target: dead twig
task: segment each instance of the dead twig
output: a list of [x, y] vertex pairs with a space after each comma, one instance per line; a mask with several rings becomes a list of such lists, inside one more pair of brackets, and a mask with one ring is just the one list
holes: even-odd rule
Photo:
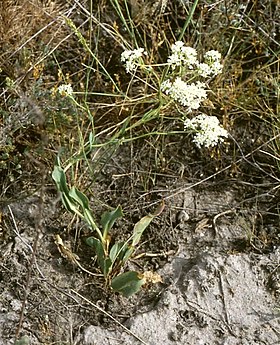
[[103, 276], [103, 274], [96, 274], [84, 268], [79, 262], [79, 257], [74, 253], [69, 248], [65, 246], [59, 234], [55, 235], [55, 242], [59, 251], [64, 258], [65, 258], [72, 263], [76, 265], [83, 271], [93, 276]]
[[234, 213], [237, 211], [234, 209], [229, 209], [214, 216], [212, 223], [213, 227], [214, 235], [216, 238], [217, 234], [217, 225], [216, 223], [218, 218], [227, 214]]
[[226, 324], [229, 331], [232, 335], [236, 337], [236, 335], [232, 329], [232, 327], [230, 325], [230, 321], [227, 309], [227, 305], [226, 300], [224, 289], [224, 283], [222, 275], [219, 269], [218, 270], [219, 280], [220, 290], [221, 292], [224, 309], [225, 317], [225, 324]]
[[149, 345], [145, 341], [131, 331], [121, 323], [117, 320], [111, 315], [97, 305], [86, 298], [74, 290], [71, 289], [71, 293], [72, 292], [78, 296], [83, 300], [94, 307], [95, 308], [111, 319], [118, 325], [123, 329], [129, 334], [132, 335], [132, 336], [143, 344], [145, 345]]

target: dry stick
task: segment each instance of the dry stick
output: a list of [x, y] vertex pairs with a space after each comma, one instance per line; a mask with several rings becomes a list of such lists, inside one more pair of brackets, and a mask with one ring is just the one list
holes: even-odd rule
[[229, 331], [232, 335], [236, 337], [237, 336], [232, 329], [231, 324], [230, 326], [230, 321], [227, 309], [227, 306], [225, 294], [224, 283], [220, 269], [218, 269], [219, 280], [220, 290], [221, 292], [224, 309], [225, 317], [225, 323], [227, 326]]
[[[179, 194], [180, 194], [197, 186], [217, 176], [223, 172], [231, 168], [232, 164], [227, 165], [227, 166], [213, 174], [195, 183], [191, 184], [190, 184], [186, 187], [176, 189], [172, 192], [165, 196], [163, 196], [163, 200], [166, 200], [171, 199]], [[265, 146], [279, 137], [280, 137], [280, 134], [278, 134], [273, 137], [255, 149], [251, 152], [245, 155], [244, 156], [241, 149], [242, 157], [233, 163], [237, 164], [244, 160], [248, 163], [248, 158]], [[146, 193], [142, 195], [137, 199], [139, 200], [152, 193], [166, 192], [168, 190], [155, 190]], [[156, 200], [143, 208], [147, 208], [154, 205], [158, 203]], [[273, 189], [280, 187], [278, 186]], [[239, 144], [238, 147], [240, 148]]]
[[[38, 65], [40, 64], [58, 48], [63, 42], [68, 40], [68, 38], [75, 34], [72, 32], [64, 38], [53, 48], [45, 55], [32, 65], [26, 72], [23, 76], [19, 77], [16, 81], [17, 85], [21, 85], [20, 84], [28, 74], [29, 73]], [[83, 25], [89, 21], [89, 19], [87, 19], [83, 24], [78, 27], [79, 28]], [[5, 92], [4, 90], [0, 95], [1, 98]]]
[[13, 231], [16, 235], [22, 242], [24, 245], [28, 247], [31, 252], [33, 251], [32, 246], [25, 241], [22, 237], [19, 231], [14, 215], [12, 210], [9, 204], [7, 207], [10, 213], [15, 229], [12, 229]]
[[[27, 300], [30, 281], [31, 275], [31, 271], [33, 264], [37, 268], [38, 272], [45, 282], [54, 288], [58, 291], [75, 300], [77, 300], [73, 296], [67, 293], [61, 289], [49, 282], [40, 269], [37, 264], [36, 257], [35, 253], [37, 248], [39, 232], [41, 229], [41, 225], [43, 205], [43, 194], [44, 188], [43, 188], [45, 180], [45, 176], [44, 175], [42, 187], [40, 195], [40, 208], [38, 214], [38, 221], [36, 225], [36, 236], [32, 247], [21, 238], [20, 238], [23, 242], [31, 251], [32, 255], [26, 281], [26, 288], [24, 296], [24, 300], [22, 304], [19, 323], [16, 334], [16, 339], [18, 339], [20, 331], [22, 326], [25, 308]], [[101, 312], [111, 319], [116, 323], [128, 333], [145, 345], [149, 345], [148, 344], [118, 321], [111, 315], [101, 308], [95, 304], [84, 297], [74, 290], [70, 290], [74, 293]], [[18, 235], [19, 234], [18, 229], [11, 209], [8, 205], [9, 210], [10, 210], [16, 231], [14, 232]], [[86, 270], [87, 273], [92, 274], [92, 273]]]
[[[216, 176], [229, 169], [232, 165], [232, 163], [224, 168], [208, 177], [202, 180], [190, 185], [190, 186], [182, 188], [180, 188], [174, 193], [173, 193], [163, 199], [168, 199], [173, 197], [179, 194], [196, 186], [211, 179]], [[273, 141], [279, 137], [280, 137], [280, 134], [279, 134], [277, 135], [276, 135], [272, 138], [255, 149], [251, 152], [245, 155], [242, 154], [242, 157], [235, 162], [233, 163], [237, 164], [243, 161], [244, 159], [247, 163], [248, 161], [248, 159], [247, 158], [251, 156], [256, 152], [258, 151], [263, 147]], [[241, 147], [238, 144], [239, 148]]]
[[33, 266], [36, 264], [36, 252], [37, 250], [40, 231], [42, 228], [43, 203], [43, 197], [45, 188], [46, 170], [42, 163], [41, 163], [35, 159], [30, 155], [28, 155], [35, 163], [41, 167], [41, 171], [45, 171], [42, 176], [42, 181], [39, 199], [39, 204], [37, 216], [35, 218], [35, 232], [36, 232], [34, 240], [32, 247], [32, 253], [28, 270], [26, 278], [25, 290], [21, 309], [19, 321], [15, 336], [15, 340], [19, 339], [20, 332], [22, 328], [24, 313], [30, 288], [31, 274]]
[[214, 235], [217, 236], [217, 220], [218, 218], [227, 214], [236, 212], [235, 208], [233, 208], [228, 210], [227, 210], [218, 214], [214, 216], [212, 223], [213, 225]]
[[79, 260], [78, 256], [76, 254], [72, 253], [71, 249], [65, 246], [60, 236], [61, 235], [55, 235], [55, 244], [56, 244], [58, 249], [62, 256], [72, 263], [73, 264], [77, 265], [80, 269], [90, 275], [95, 276], [103, 276], [103, 274], [97, 274], [87, 270], [80, 264], [78, 260]]
[[[64, 22], [62, 16], [58, 16], [38, 31], [28, 39], [9, 56], [7, 59], [8, 61], [12, 57], [27, 45], [30, 41], [34, 39], [49, 27], [55, 23], [59, 20], [62, 19], [62, 23]], [[62, 15], [64, 16], [70, 16], [70, 15], [76, 7], [76, 5], [64, 12], [66, 13]], [[67, 37], [69, 37], [68, 35]]]
[[129, 334], [131, 335], [143, 344], [145, 345], [149, 345], [147, 343], [131, 331], [121, 323], [117, 320], [111, 315], [97, 305], [92, 302], [74, 290], [71, 289], [70, 291], [74, 293], [82, 299], [104, 314], [111, 319], [122, 328]]
[[[131, 335], [145, 345], [149, 345], [143, 340], [138, 336], [131, 331], [117, 320], [115, 318], [100, 307], [89, 300], [74, 290], [69, 290], [75, 294], [102, 313], [111, 319], [129, 334]], [[45, 282], [50, 286], [61, 293], [77, 302], [78, 303], [77, 299], [72, 295], [71, 294], [64, 291], [64, 289], [57, 286], [50, 282], [45, 276], [38, 266], [36, 260], [36, 256], [34, 256], [34, 262], [37, 269], [40, 275]]]
[[[117, 37], [115, 36], [114, 35], [113, 30], [109, 29], [106, 24], [105, 26], [102, 22], [101, 22], [84, 7], [78, 0], [74, 0], [75, 4], [79, 6], [84, 12], [87, 16], [89, 16], [94, 23], [99, 26], [110, 36], [114, 39]], [[125, 49], [125, 42], [122, 36], [120, 35], [118, 35], [118, 38], [123, 42], [122, 45]], [[114, 28], [116, 35], [117, 33], [117, 32]]]

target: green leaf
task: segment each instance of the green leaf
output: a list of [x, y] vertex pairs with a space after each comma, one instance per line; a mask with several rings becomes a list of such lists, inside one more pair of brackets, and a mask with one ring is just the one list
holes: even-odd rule
[[102, 215], [101, 220], [101, 224], [104, 232], [107, 235], [108, 232], [112, 227], [115, 221], [123, 216], [123, 214], [120, 204], [116, 209], [110, 212], [106, 212]]
[[101, 241], [98, 239], [92, 236], [90, 237], [89, 237], [85, 240], [86, 244], [94, 248], [96, 254], [98, 258], [98, 260], [102, 259], [103, 261], [105, 258], [105, 254], [103, 246]]
[[20, 338], [21, 339], [16, 340], [14, 345], [28, 345], [30, 344], [29, 337], [26, 335], [25, 335]]
[[58, 189], [60, 192], [68, 194], [69, 192], [69, 190], [67, 186], [66, 177], [64, 171], [61, 167], [55, 165], [52, 173], [52, 177], [56, 184]]
[[90, 236], [92, 237], [89, 237], [85, 240], [86, 244], [87, 244], [95, 249], [95, 252], [97, 256], [97, 261], [100, 268], [105, 277], [109, 274], [112, 268], [112, 262], [110, 258], [105, 256], [105, 253], [103, 248], [102, 243], [99, 239], [95, 239], [97, 238]]
[[135, 249], [134, 247], [130, 246], [131, 247], [127, 247], [127, 248], [124, 252], [122, 258], [123, 264], [130, 258], [133, 253]]
[[144, 231], [148, 226], [155, 216], [151, 215], [148, 215], [144, 217], [140, 219], [141, 220], [137, 222], [134, 227], [133, 232], [132, 239], [133, 237], [132, 246], [134, 247], [138, 244], [142, 235]]
[[94, 250], [97, 256], [98, 260], [104, 260], [105, 256], [104, 250], [102, 244], [102, 242], [98, 239], [92, 236], [90, 237], [89, 237], [85, 240], [86, 244], [94, 248]]
[[70, 213], [75, 213], [76, 209], [76, 208], [72, 203], [68, 196], [66, 194], [62, 193], [61, 194], [61, 199], [63, 204], [67, 211], [72, 212]]
[[91, 236], [87, 238], [86, 237], [85, 242], [86, 244], [94, 248], [97, 253], [97, 249], [100, 245], [102, 250], [103, 250], [103, 248], [101, 244], [100, 240], [99, 240], [96, 238], [92, 236]]
[[134, 248], [139, 242], [143, 233], [145, 230], [149, 225], [154, 218], [160, 214], [163, 210], [165, 205], [163, 201], [158, 205], [158, 206], [156, 210], [153, 214], [150, 214], [140, 219], [135, 225], [133, 231], [132, 240], [133, 238], [132, 245]]
[[121, 243], [117, 243], [113, 245], [110, 251], [109, 256], [113, 264], [115, 261], [118, 257], [122, 250], [123, 245], [124, 245], [122, 241]]
[[113, 290], [122, 294], [126, 297], [129, 297], [136, 293], [140, 290], [142, 285], [144, 284], [144, 279], [140, 278], [138, 273], [134, 271], [130, 271], [121, 274], [113, 278], [112, 281], [111, 286]]
[[74, 186], [70, 189], [69, 194], [69, 196], [74, 200], [84, 209], [88, 209], [89, 207], [89, 201], [87, 197], [75, 187]]
[[86, 222], [87, 222], [91, 229], [95, 230], [98, 234], [100, 241], [101, 239], [104, 246], [105, 241], [103, 241], [103, 236], [100, 230], [95, 222], [94, 218], [93, 217], [92, 212], [91, 210], [86, 208], [85, 210], [84, 208], [84, 213], [83, 215]]
[[61, 193], [62, 202], [64, 206], [69, 212], [77, 214], [81, 218], [86, 220], [88, 224], [93, 230], [97, 231], [99, 238], [102, 239], [103, 237], [101, 232], [95, 222], [91, 211], [89, 207], [89, 201], [87, 197], [74, 186], [69, 190], [67, 185], [65, 173], [63, 169], [59, 166], [55, 165], [54, 169], [52, 173], [52, 177], [56, 184], [58, 189]]
[[82, 213], [80, 211], [75, 201], [70, 197], [68, 193], [61, 193], [61, 199], [64, 206], [69, 212], [77, 214], [78, 216], [82, 218], [84, 217]]
[[69, 189], [67, 185], [66, 178], [64, 171], [61, 167], [57, 166], [55, 166], [53, 171], [52, 173], [52, 177], [56, 184], [57, 188], [61, 194], [62, 203], [67, 210], [68, 211], [72, 213], [75, 213], [82, 217], [82, 215], [78, 209], [76, 205], [74, 200], [71, 199], [73, 198], [69, 196]]
[[128, 246], [128, 243], [126, 242], [122, 242], [114, 244], [110, 251], [109, 255], [113, 265], [116, 259], [117, 259], [122, 262], [122, 265], [128, 260], [134, 251], [135, 250], [134, 247]]
[[108, 276], [112, 269], [113, 264], [112, 263], [111, 259], [108, 257], [103, 261], [102, 266], [101, 268], [104, 275], [106, 277]]

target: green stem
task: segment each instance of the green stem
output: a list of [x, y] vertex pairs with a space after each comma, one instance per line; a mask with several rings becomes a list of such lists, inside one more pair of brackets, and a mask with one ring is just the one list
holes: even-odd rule
[[92, 216], [91, 215], [90, 211], [88, 209], [84, 209], [84, 218], [91, 227], [97, 232], [98, 236], [104, 246], [104, 244], [103, 237], [101, 232], [97, 225], [96, 224]]
[[195, 0], [192, 7], [186, 20], [183, 28], [180, 35], [178, 40], [181, 41], [189, 24], [192, 18], [196, 8], [198, 4], [198, 0]]

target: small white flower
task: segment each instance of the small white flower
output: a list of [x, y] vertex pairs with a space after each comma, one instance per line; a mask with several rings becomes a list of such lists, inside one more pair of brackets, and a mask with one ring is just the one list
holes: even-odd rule
[[228, 132], [224, 128], [220, 126], [218, 118], [214, 116], [210, 116], [203, 114], [201, 114], [192, 119], [186, 119], [184, 122], [184, 126], [185, 130], [190, 130], [194, 132], [194, 137], [193, 141], [199, 148], [204, 147], [208, 148], [216, 145], [224, 141], [224, 138], [228, 137]]
[[171, 65], [174, 70], [177, 66], [186, 65], [189, 69], [193, 69], [194, 67], [198, 62], [197, 57], [197, 53], [195, 49], [191, 47], [185, 46], [183, 42], [181, 41], [177, 41], [171, 47], [172, 54], [168, 57], [167, 63]]
[[161, 90], [167, 94], [168, 94], [170, 90], [172, 87], [172, 82], [169, 80], [167, 80], [161, 83]]
[[213, 76], [215, 76], [221, 73], [223, 68], [223, 65], [218, 61], [216, 61], [210, 65], [212, 72]]
[[[208, 74], [208, 76], [213, 75], [211, 76], [215, 76], [222, 72], [223, 65], [220, 62], [221, 58], [221, 54], [217, 51], [215, 50], [211, 50], [204, 54], [205, 63], [206, 64], [210, 67], [211, 73]], [[198, 72], [202, 74], [199, 74], [204, 77], [205, 73], [206, 74], [204, 70], [200, 71], [202, 70], [198, 69]], [[200, 65], [204, 65], [205, 64], [200, 64]]]
[[72, 84], [63, 84], [58, 87], [58, 91], [61, 96], [68, 96], [68, 97], [73, 95], [73, 89], [71, 85]]
[[142, 54], [147, 54], [142, 47], [138, 49], [132, 50], [125, 50], [121, 55], [121, 61], [125, 64], [127, 73], [135, 71], [137, 67], [137, 63], [139, 59], [140, 58], [144, 55]]
[[206, 85], [203, 83], [199, 82], [188, 84], [179, 77], [177, 77], [173, 83], [169, 79], [161, 84], [161, 90], [171, 97], [173, 99], [178, 102], [184, 106], [188, 107], [188, 112], [194, 109], [198, 109], [202, 101], [207, 98], [207, 93], [205, 89]]
[[206, 63], [199, 63], [197, 67], [197, 71], [199, 75], [205, 78], [209, 77], [210, 75], [211, 77], [212, 72], [212, 68]]
[[208, 61], [220, 61], [221, 59], [221, 53], [215, 50], [211, 50], [207, 52], [206, 52], [204, 56], [205, 60]]

